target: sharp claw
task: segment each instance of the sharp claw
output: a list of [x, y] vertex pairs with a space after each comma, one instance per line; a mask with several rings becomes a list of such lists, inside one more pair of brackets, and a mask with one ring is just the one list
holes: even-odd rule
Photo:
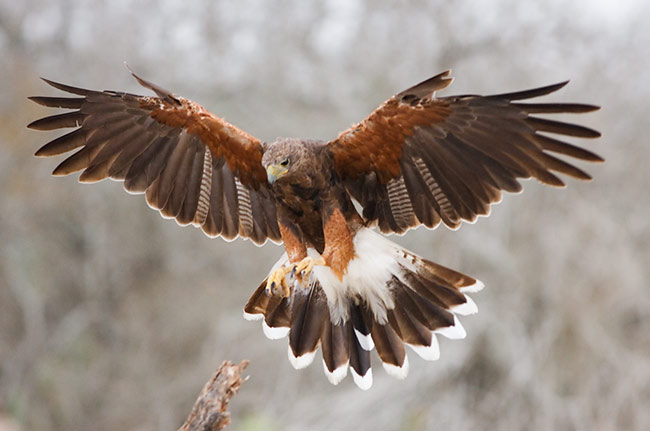
[[288, 266], [284, 266], [273, 271], [271, 275], [265, 291], [268, 296], [278, 294], [287, 299], [287, 304], [291, 303], [290, 298], [292, 292], [292, 287], [295, 288], [299, 285], [306, 286], [310, 281], [310, 276], [315, 265], [321, 265], [325, 263], [322, 257], [315, 260], [307, 256], [299, 263]]

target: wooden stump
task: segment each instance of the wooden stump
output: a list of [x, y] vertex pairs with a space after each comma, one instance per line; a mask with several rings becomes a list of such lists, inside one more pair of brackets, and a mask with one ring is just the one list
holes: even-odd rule
[[236, 365], [229, 361], [224, 361], [210, 380], [205, 384], [190, 413], [184, 424], [178, 431], [212, 431], [223, 430], [226, 426], [230, 424], [230, 414], [227, 409], [230, 398], [236, 394], [240, 386], [247, 378], [242, 378], [241, 374], [248, 366], [250, 361], [244, 360]]

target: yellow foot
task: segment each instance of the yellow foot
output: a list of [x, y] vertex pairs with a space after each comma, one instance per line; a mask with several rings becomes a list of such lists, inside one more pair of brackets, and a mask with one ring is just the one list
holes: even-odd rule
[[269, 276], [267, 280], [266, 288], [265, 288], [267, 295], [272, 295], [279, 291], [280, 296], [286, 297], [290, 297], [290, 288], [286, 281], [286, 275], [292, 271], [292, 266], [284, 266], [275, 269]]
[[320, 256], [315, 259], [309, 256], [302, 259], [298, 264], [293, 267], [292, 273], [298, 280], [302, 285], [304, 280], [309, 280], [309, 278], [314, 266], [319, 265], [325, 265], [326, 263], [324, 259]]

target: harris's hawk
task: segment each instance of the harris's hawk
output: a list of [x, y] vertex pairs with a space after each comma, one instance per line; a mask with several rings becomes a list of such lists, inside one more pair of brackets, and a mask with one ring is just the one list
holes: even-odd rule
[[31, 97], [40, 105], [74, 110], [34, 121], [28, 127], [38, 130], [75, 129], [38, 149], [36, 156], [53, 156], [77, 150], [54, 169], [54, 176], [81, 171], [80, 182], [94, 182], [109, 178], [122, 181], [127, 192], [144, 194], [149, 205], [180, 224], [200, 227], [208, 236], [230, 239], [240, 236], [262, 245], [267, 239], [283, 242], [286, 251], [251, 297], [244, 309], [246, 319], [262, 319], [264, 332], [269, 338], [289, 337], [289, 360], [297, 369], [310, 365], [320, 345], [326, 374], [334, 385], [341, 381], [349, 368], [357, 385], [366, 390], [372, 383], [370, 352], [375, 349], [388, 374], [404, 379], [408, 371], [407, 345], [426, 360], [439, 358], [437, 335], [455, 339], [466, 336], [457, 316], [476, 313], [476, 305], [466, 293], [481, 290], [482, 282], [425, 259], [384, 238], [380, 233], [402, 233], [421, 224], [433, 229], [442, 223], [452, 229], [489, 213], [491, 204], [501, 200], [503, 191], [518, 192], [523, 188], [518, 180], [532, 177], [551, 186], [565, 186], [556, 172], [587, 181], [591, 176], [556, 156], [561, 155], [592, 162], [603, 161], [598, 155], [557, 138], [563, 136], [598, 138], [599, 132], [582, 126], [541, 118], [534, 114], [593, 112], [598, 107], [584, 104], [527, 102], [561, 89], [567, 82], [525, 91], [487, 96], [472, 95], [437, 97], [435, 93], [452, 83], [447, 70], [390, 98], [367, 117], [329, 142], [291, 138], [264, 143], [194, 103], [133, 75], [141, 85], [153, 91], [157, 96], [143, 96], [113, 91], [93, 91], [45, 81], [74, 97]]

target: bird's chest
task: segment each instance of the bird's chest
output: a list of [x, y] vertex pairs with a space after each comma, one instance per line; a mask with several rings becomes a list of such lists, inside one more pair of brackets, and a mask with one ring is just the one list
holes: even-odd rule
[[341, 206], [340, 197], [344, 196], [342, 184], [330, 181], [305, 181], [298, 183], [292, 183], [288, 182], [275, 188], [277, 202], [285, 209], [288, 216], [301, 230], [306, 240], [312, 244], [317, 250], [322, 251], [324, 244], [323, 221], [325, 215], [331, 213], [332, 208]]
[[308, 183], [303, 182], [301, 183], [289, 183], [281, 184], [275, 187], [276, 198], [279, 203], [284, 206], [298, 219], [319, 219], [323, 208], [323, 198], [327, 191], [320, 184]]

